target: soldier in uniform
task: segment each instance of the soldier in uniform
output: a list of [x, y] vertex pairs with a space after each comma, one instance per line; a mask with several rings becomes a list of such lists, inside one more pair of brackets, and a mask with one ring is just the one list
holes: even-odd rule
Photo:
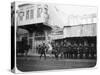
[[64, 46], [64, 44], [62, 40], [58, 47], [58, 54], [60, 54], [60, 57], [63, 58]]
[[79, 60], [80, 56], [80, 50], [79, 45], [78, 43], [77, 50], [77, 57]]
[[96, 53], [95, 47], [93, 43], [90, 44], [90, 50], [89, 52], [91, 55], [92, 60], [95, 56], [94, 56]]
[[73, 46], [73, 50], [74, 58], [77, 58], [77, 46], [76, 41]]
[[74, 57], [74, 40], [71, 45], [71, 56], [73, 60]]
[[44, 55], [45, 60], [46, 58], [46, 46], [44, 42], [40, 49], [40, 60], [43, 55]]
[[63, 54], [64, 58], [67, 58], [67, 52], [68, 54], [67, 49], [67, 45], [65, 43], [63, 49]]
[[55, 58], [58, 59], [61, 48], [60, 44], [59, 46], [57, 42], [55, 49]]
[[53, 46], [52, 54], [54, 54], [56, 59], [58, 59], [58, 49], [57, 44], [56, 42]]
[[68, 47], [68, 58], [71, 58], [71, 53], [72, 55], [71, 50], [71, 43]]
[[80, 58], [83, 58], [83, 46], [81, 42], [79, 45], [79, 50]]
[[66, 42], [66, 46], [65, 49], [66, 47], [65, 55], [66, 53], [66, 58], [68, 58], [69, 52], [68, 48], [68, 44]]
[[87, 51], [84, 44], [83, 45], [83, 58], [86, 58], [86, 53]]
[[87, 59], [89, 56], [89, 47], [87, 42], [84, 42], [84, 44], [85, 56]]

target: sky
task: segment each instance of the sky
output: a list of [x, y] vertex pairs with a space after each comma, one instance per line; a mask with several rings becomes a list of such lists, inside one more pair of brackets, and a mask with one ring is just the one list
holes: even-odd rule
[[66, 14], [71, 15], [69, 14], [78, 15], [82, 15], [86, 14], [97, 13], [97, 8], [95, 7], [86, 6], [72, 5], [56, 5], [57, 8]]
[[[91, 14], [93, 14], [97, 15], [97, 8], [95, 7], [85, 6], [71, 5], [67, 5], [63, 4], [65, 5], [61, 4], [53, 4], [51, 5], [50, 3], [49, 8], [52, 12], [49, 14], [53, 15], [52, 17], [52, 21], [54, 19], [55, 21], [54, 17], [55, 19], [54, 15], [56, 15], [57, 16], [56, 20], [59, 20], [56, 22], [63, 22], [61, 23], [64, 25], [62, 25], [59, 23], [60, 25], [59, 24], [60, 27], [68, 25], [75, 25], [83, 23], [87, 23], [92, 22], [91, 18]], [[96, 18], [95, 16], [94, 21]]]

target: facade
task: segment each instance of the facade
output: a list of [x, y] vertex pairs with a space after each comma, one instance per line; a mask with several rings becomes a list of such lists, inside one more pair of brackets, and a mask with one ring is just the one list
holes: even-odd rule
[[54, 25], [56, 26], [52, 26], [52, 30], [50, 34], [49, 33], [49, 37], [51, 40], [62, 39], [64, 38], [63, 33], [63, 28], [59, 28], [61, 27]]
[[[37, 53], [36, 49], [38, 45], [42, 44], [44, 42], [46, 43], [54, 41], [58, 41], [58, 42], [63, 44], [64, 41], [67, 45], [67, 43], [71, 43], [70, 44], [74, 42], [78, 44], [76, 45], [79, 45], [79, 43], [84, 43], [84, 44], [88, 42], [89, 43], [91, 44], [92, 43], [96, 45], [96, 23], [92, 23], [84, 24], [65, 26], [63, 28], [57, 27], [60, 25], [55, 25], [56, 23], [56, 21], [53, 21], [55, 24], [53, 25], [52, 25], [53, 23], [50, 24], [50, 21], [51, 23], [55, 16], [51, 14], [54, 14], [49, 12], [52, 10], [52, 12], [54, 11], [49, 7], [48, 9], [48, 5], [44, 4], [22, 4], [24, 5], [19, 5], [19, 8], [17, 12], [18, 13], [17, 22], [17, 38], [18, 40], [16, 41], [20, 42], [24, 39], [25, 40], [26, 38], [27, 42], [27, 43], [30, 47], [30, 49], [28, 53], [31, 54]], [[56, 18], [59, 16], [57, 15], [56, 15], [57, 17]], [[52, 18], [50, 17], [53, 17], [53, 19]], [[60, 20], [56, 20], [58, 21]]]
[[[32, 54], [36, 53], [36, 47], [40, 44], [44, 42], [45, 42], [49, 41], [48, 34], [52, 29], [47, 23], [49, 15], [48, 14], [48, 6], [44, 4], [22, 4], [24, 5], [19, 5], [19, 9], [17, 11], [18, 14], [17, 19], [17, 35], [19, 39], [20, 37], [20, 43], [23, 39], [25, 40], [26, 38], [27, 42], [27, 43], [30, 47], [29, 54], [33, 53]], [[28, 33], [27, 34], [23, 32], [23, 31], [24, 30], [20, 31], [19, 30], [23, 29], [24, 29], [25, 32], [25, 29]], [[20, 34], [22, 32], [24, 33]]]
[[72, 26], [65, 26], [63, 32], [64, 32], [64, 36], [65, 38], [68, 37], [87, 37], [85, 36], [90, 37], [88, 36], [92, 37], [97, 35], [96, 32], [96, 23], [88, 23], [90, 24], [85, 24]]
[[74, 58], [81, 59], [79, 58], [84, 59], [92, 59], [96, 58], [97, 51], [96, 50], [97, 44], [96, 40], [97, 41], [96, 27], [96, 23], [88, 23], [90, 24], [86, 24], [71, 26], [64, 26], [63, 31], [63, 35], [64, 33], [63, 37], [65, 38], [60, 39], [56, 39], [55, 42], [56, 43], [58, 44], [60, 48], [66, 47], [67, 54], [66, 52], [65, 56], [66, 58], [70, 58], [72, 59]]
[[18, 26], [32, 24], [41, 23], [45, 23], [49, 15], [48, 16], [48, 12], [47, 8], [48, 10], [48, 6], [44, 4], [22, 4], [24, 5], [19, 5], [18, 16]]

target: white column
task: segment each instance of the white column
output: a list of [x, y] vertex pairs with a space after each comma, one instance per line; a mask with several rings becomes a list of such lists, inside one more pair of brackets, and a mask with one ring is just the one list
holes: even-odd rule
[[47, 31], [44, 31], [45, 35], [45, 40], [47, 43], [48, 39], [48, 35]]

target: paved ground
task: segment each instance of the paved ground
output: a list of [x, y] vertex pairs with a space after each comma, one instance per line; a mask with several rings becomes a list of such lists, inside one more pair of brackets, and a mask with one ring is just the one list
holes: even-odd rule
[[91, 67], [95, 66], [96, 62], [96, 60], [92, 59], [59, 59], [57, 60], [51, 57], [47, 57], [46, 61], [44, 58], [41, 58], [40, 60], [39, 56], [25, 57], [20, 57], [22, 56], [18, 57], [17, 58], [17, 67], [19, 70], [27, 72], [28, 71], [36, 71], [47, 70], [62, 69], [67, 69], [76, 68]]

